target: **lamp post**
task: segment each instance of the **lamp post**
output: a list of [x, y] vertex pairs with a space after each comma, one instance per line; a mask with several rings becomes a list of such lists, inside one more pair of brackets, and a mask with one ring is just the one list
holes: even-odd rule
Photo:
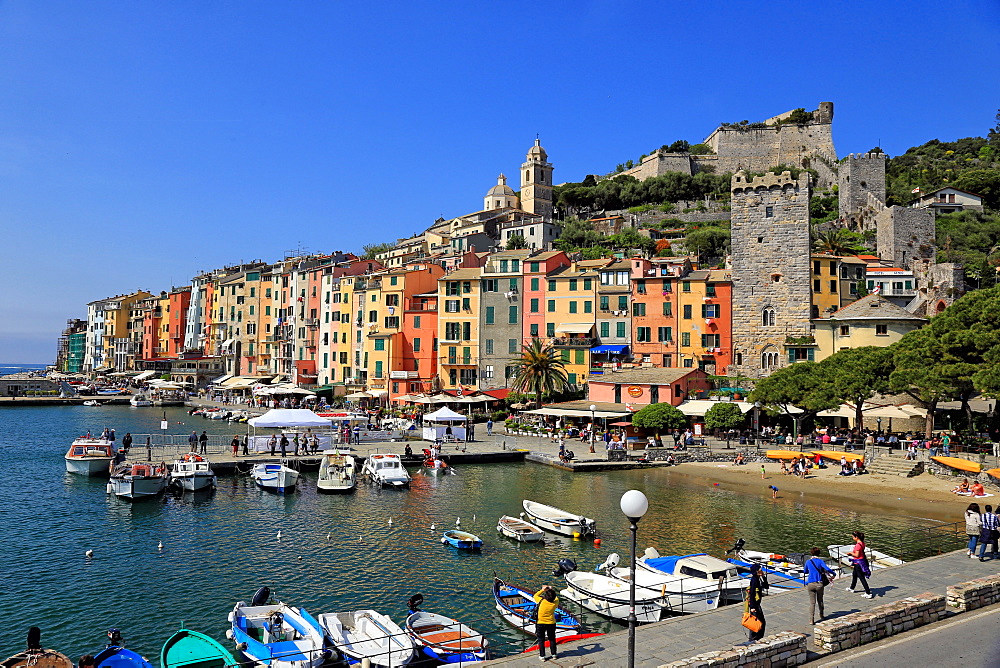
[[635, 613], [635, 595], [636, 553], [637, 525], [640, 519], [648, 511], [648, 500], [642, 492], [637, 490], [629, 490], [621, 497], [620, 508], [629, 521], [631, 535], [630, 548], [629, 606], [628, 625], [628, 659], [627, 664], [628, 668], [634, 668], [635, 662], [635, 631], [637, 619]]
[[595, 416], [596, 406], [592, 404], [589, 406], [592, 415], [590, 439], [590, 446], [589, 450], [591, 454], [595, 452], [595, 440], [596, 424], [596, 420]]
[[761, 406], [760, 402], [754, 402], [754, 439], [755, 445], [759, 450], [759, 437], [760, 433], [759, 418], [759, 411]]

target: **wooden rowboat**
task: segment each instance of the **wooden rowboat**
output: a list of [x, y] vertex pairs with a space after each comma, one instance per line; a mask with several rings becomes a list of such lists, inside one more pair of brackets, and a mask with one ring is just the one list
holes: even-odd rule
[[934, 456], [929, 459], [943, 465], [962, 471], [977, 474], [982, 471], [982, 466], [978, 463], [963, 458], [940, 456]]
[[161, 668], [235, 668], [240, 664], [225, 647], [210, 637], [195, 631], [182, 628], [165, 642], [161, 651]]
[[465, 663], [485, 660], [488, 642], [483, 635], [470, 627], [458, 621], [440, 614], [416, 611], [407, 618], [405, 623], [406, 631], [424, 654], [433, 659], [446, 663]]
[[542, 530], [531, 524], [520, 519], [505, 515], [498, 520], [497, 530], [505, 536], [521, 542], [537, 542], [543, 540], [544, 534]]
[[814, 456], [818, 454], [825, 459], [831, 459], [839, 462], [842, 457], [849, 463], [856, 460], [865, 461], [865, 455], [839, 451], [813, 450], [810, 454]]
[[3, 668], [73, 668], [73, 663], [68, 657], [56, 650], [41, 648], [41, 630], [37, 627], [30, 627], [27, 636], [27, 649], [3, 660], [1, 664]]

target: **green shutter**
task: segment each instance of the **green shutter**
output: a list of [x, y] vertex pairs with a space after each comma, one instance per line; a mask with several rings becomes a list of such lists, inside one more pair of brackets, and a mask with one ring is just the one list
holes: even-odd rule
[[494, 324], [495, 318], [494, 312], [495, 310], [493, 306], [489, 306], [484, 310], [486, 311], [485, 316], [485, 324]]
[[813, 360], [814, 362], [814, 349], [810, 347], [807, 351], [808, 361], [812, 362]]
[[570, 349], [565, 349], [560, 350], [561, 360], [565, 363], [570, 363]]
[[610, 323], [606, 321], [600, 322], [600, 336], [606, 338], [610, 336]]
[[788, 360], [789, 364], [793, 364], [795, 361], [795, 350], [790, 348], [789, 350], [788, 348]]
[[575, 364], [579, 365], [583, 365], [585, 362], [585, 351], [581, 349], [575, 350]]

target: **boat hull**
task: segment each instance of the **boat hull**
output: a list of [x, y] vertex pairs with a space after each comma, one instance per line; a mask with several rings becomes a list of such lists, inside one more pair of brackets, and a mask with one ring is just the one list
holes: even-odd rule
[[113, 458], [110, 457], [78, 458], [65, 457], [66, 471], [73, 474], [100, 477], [106, 477], [110, 475], [110, 468]]
[[[717, 586], [700, 583], [685, 583], [684, 578], [641, 569], [636, 569], [637, 585], [656, 592], [668, 613], [693, 614], [716, 609], [723, 598]], [[628, 568], [614, 568], [608, 573], [613, 577], [628, 583], [631, 575]]]
[[465, 532], [454, 530], [453, 530], [444, 533], [441, 541], [457, 549], [472, 550], [477, 550], [483, 547], [483, 541], [476, 535]]
[[317, 490], [322, 493], [337, 494], [352, 493], [356, 488], [356, 461], [353, 456], [345, 452], [326, 451], [320, 464], [317, 482]]
[[197, 491], [214, 488], [218, 478], [213, 474], [197, 474], [189, 475], [183, 474], [172, 478], [185, 491]]
[[388, 668], [407, 665], [413, 659], [414, 647], [411, 638], [396, 624], [386, 616], [373, 610], [361, 610], [350, 612], [321, 614], [318, 619], [321, 626], [330, 641], [347, 659], [349, 663], [357, 663], [368, 659], [371, 666]]
[[61, 653], [51, 649], [39, 649], [41, 650], [24, 651], [3, 660], [2, 664], [3, 668], [74, 668], [74, 665], [68, 657]]
[[[870, 568], [877, 569], [901, 565], [906, 562], [902, 560], [881, 552], [867, 548], [866, 553], [869, 563]], [[830, 556], [846, 566], [852, 567], [851, 558], [847, 555], [854, 549], [854, 545], [829, 545], [828, 549]]]
[[571, 537], [594, 537], [596, 533], [596, 523], [591, 519], [569, 513], [553, 507], [525, 500], [522, 504], [530, 522], [543, 529], [559, 534]]
[[209, 636], [187, 629], [181, 629], [168, 639], [163, 646], [160, 657], [160, 664], [162, 668], [235, 668], [239, 664], [230, 652], [223, 646]]
[[[265, 665], [271, 668], [318, 668], [328, 659], [329, 653], [324, 648], [325, 644], [324, 631], [317, 621], [303, 609], [277, 603], [268, 605], [248, 606], [241, 601], [237, 603], [230, 615], [231, 629], [227, 635], [235, 642], [240, 653], [256, 665]], [[276, 632], [273, 620], [276, 612], [280, 614], [284, 622]]]
[[94, 656], [94, 668], [153, 668], [153, 664], [144, 657], [135, 652], [122, 647], [109, 647]]
[[516, 518], [508, 516], [502, 516], [498, 522], [497, 529], [504, 536], [520, 542], [530, 543], [542, 541], [545, 533], [533, 525]]
[[[630, 614], [630, 583], [617, 579], [595, 574], [573, 572], [566, 575], [567, 588], [559, 592], [562, 596], [602, 616], [616, 620], [627, 620]], [[635, 612], [637, 623], [648, 623], [659, 621], [665, 606], [660, 602], [658, 593], [652, 590], [636, 586]]]
[[406, 619], [405, 626], [407, 632], [415, 645], [428, 657], [447, 664], [476, 662], [485, 661], [487, 654], [487, 641], [482, 634], [456, 620], [434, 613], [414, 612]]
[[252, 475], [256, 484], [263, 489], [280, 493], [285, 493], [293, 491], [298, 481], [299, 475], [297, 471], [279, 465], [263, 464], [255, 465]]
[[155, 497], [163, 492], [167, 484], [167, 476], [156, 476], [142, 477], [134, 476], [112, 477], [110, 482], [113, 492], [117, 497], [132, 500], [138, 500]]
[[[531, 635], [535, 634], [535, 620], [531, 617], [535, 606], [533, 595], [525, 589], [505, 583], [498, 578], [494, 580], [493, 593], [497, 610], [506, 623], [524, 633]], [[556, 622], [556, 637], [580, 634], [581, 624], [578, 619], [562, 608], [557, 608], [555, 612]]]

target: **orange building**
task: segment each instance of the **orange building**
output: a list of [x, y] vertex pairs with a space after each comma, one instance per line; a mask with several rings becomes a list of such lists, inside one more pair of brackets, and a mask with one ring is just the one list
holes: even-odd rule
[[166, 351], [161, 357], [180, 358], [185, 350], [184, 342], [186, 330], [188, 310], [191, 298], [191, 287], [187, 286], [170, 291], [168, 298], [167, 313], [163, 315], [166, 322], [165, 332], [166, 336]]
[[668, 403], [677, 406], [690, 396], [707, 392], [710, 388], [710, 382], [705, 371], [698, 369], [682, 369], [647, 368], [628, 370], [613, 374], [590, 376], [588, 383], [588, 400], [595, 402], [604, 402], [630, 405], [637, 407], [658, 403]]

